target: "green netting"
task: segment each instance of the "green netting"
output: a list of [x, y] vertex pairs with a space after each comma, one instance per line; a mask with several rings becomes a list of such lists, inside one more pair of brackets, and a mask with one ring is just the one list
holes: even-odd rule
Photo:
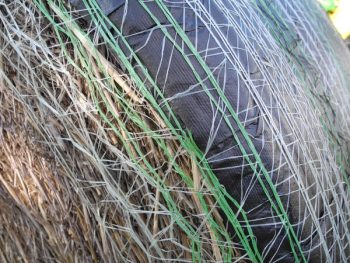
[[[223, 262], [231, 262], [237, 259], [234, 250], [237, 246], [243, 258], [256, 262], [285, 259], [278, 257], [281, 243], [287, 243], [290, 251], [285, 252], [285, 258], [296, 262], [348, 260], [350, 235], [348, 227], [349, 217], [349, 121], [348, 116], [350, 97], [348, 88], [349, 72], [348, 52], [332, 30], [316, 3], [302, 0], [294, 1], [232, 1], [216, 0], [205, 3], [201, 1], [136, 1], [155, 26], [137, 34], [149, 34], [137, 50], [129, 35], [124, 34], [123, 27], [115, 25], [111, 16], [106, 16], [98, 1], [85, 0], [82, 12], [75, 11], [67, 2], [34, 0], [35, 4], [54, 29], [64, 57], [86, 82], [94, 106], [105, 126], [121, 143], [122, 149], [148, 184], [160, 191], [165, 208], [174, 223], [190, 241], [192, 261], [198, 262], [205, 258], [203, 247], [205, 243], [218, 245]], [[234, 191], [223, 187], [218, 179], [220, 172], [213, 168], [213, 158], [209, 154], [215, 136], [208, 141], [207, 152], [200, 147], [180, 118], [172, 102], [182, 96], [193, 96], [191, 89], [171, 97], [164, 93], [164, 85], [159, 85], [159, 76], [152, 73], [140, 51], [147, 46], [155, 31], [178, 53], [195, 80], [195, 86], [212, 105], [213, 120], [210, 124], [214, 135], [222, 122], [228, 130], [242, 161], [239, 166], [243, 171], [235, 177], [245, 178], [244, 169], [249, 168], [251, 178], [246, 193], [231, 195]], [[174, 191], [159, 166], [152, 163], [137, 137], [145, 136], [164, 154], [164, 162], [171, 163], [171, 170], [179, 176], [187, 190], [196, 188], [193, 169], [190, 173], [184, 169], [169, 145], [169, 138], [150, 126], [147, 114], [156, 118], [192, 159], [192, 166], [200, 173], [208, 192], [194, 191], [195, 200], [199, 200], [204, 222], [210, 230], [209, 240], [178, 205]], [[134, 99], [122, 89], [122, 81], [116, 85], [110, 67], [124, 72], [129, 78], [131, 90], [139, 99]], [[267, 231], [274, 225], [280, 231], [261, 248], [260, 242], [265, 237], [256, 235], [256, 229], [267, 223]], [[205, 195], [210, 195], [227, 222], [223, 225], [218, 223]], [[257, 119], [263, 127], [261, 135], [255, 136], [248, 126]], [[148, 260], [167, 258], [161, 246], [155, 245], [156, 255], [148, 255]], [[191, 30], [186, 27], [186, 10], [191, 10], [195, 27]], [[240, 110], [241, 94], [246, 94], [253, 103], [245, 105], [246, 109]], [[128, 8], [129, 3], [125, 0], [121, 20], [133, 15]], [[260, 200], [266, 207], [259, 218], [250, 217], [260, 206]], [[217, 56], [221, 62], [216, 68], [209, 63], [210, 56]], [[172, 62], [155, 61], [159, 67], [171, 68]], [[229, 88], [238, 90], [237, 97], [232, 99], [227, 92]], [[236, 83], [225, 83], [230, 74], [236, 74]], [[202, 39], [198, 36], [203, 28], [208, 32], [208, 39]], [[141, 239], [133, 239], [145, 251], [149, 251]], [[246, 199], [255, 199], [256, 207], [246, 206]], [[134, 108], [149, 105], [148, 114]], [[150, 232], [146, 230], [150, 243], [157, 244]], [[255, 110], [260, 112], [251, 118], [246, 112]], [[253, 189], [261, 189], [262, 196], [254, 196]], [[207, 41], [207, 47], [201, 50], [199, 41]], [[105, 48], [110, 56], [102, 56], [101, 45]], [[230, 36], [236, 34], [237, 43], [232, 43]], [[216, 116], [220, 116], [220, 125], [215, 126]], [[334, 3], [324, 4], [327, 11]], [[226, 167], [229, 173], [238, 167]], [[129, 123], [138, 131], [130, 130]], [[182, 244], [177, 244], [177, 249], [182, 250]], [[268, 221], [260, 221], [266, 215]], [[210, 49], [214, 42], [215, 50]], [[113, 94], [113, 101], [108, 94]]]

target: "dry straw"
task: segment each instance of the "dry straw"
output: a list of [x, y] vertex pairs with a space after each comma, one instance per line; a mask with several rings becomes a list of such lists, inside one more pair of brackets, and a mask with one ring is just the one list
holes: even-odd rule
[[[112, 65], [113, 59], [104, 55], [74, 23], [68, 22], [62, 7], [26, 0], [24, 1], [0, 1], [0, 167], [0, 262], [154, 262], [167, 259], [182, 262], [198, 259], [217, 261], [238, 259], [238, 254], [229, 238], [213, 197], [211, 182], [203, 179], [195, 156], [191, 156], [150, 103], [135, 89], [132, 81]], [[42, 15], [46, 11], [54, 19], [55, 23]]]

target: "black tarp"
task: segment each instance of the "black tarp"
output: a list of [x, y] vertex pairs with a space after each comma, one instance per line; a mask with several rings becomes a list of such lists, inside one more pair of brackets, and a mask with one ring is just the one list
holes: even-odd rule
[[[282, 224], [272, 210], [271, 205], [252, 170], [245, 160], [232, 132], [220, 113], [204, 91], [206, 87], [222, 109], [248, 154], [256, 162], [236, 123], [220, 98], [206, 72], [178, 34], [155, 2], [145, 2], [150, 11], [159, 21], [182, 49], [178, 51], [138, 1], [106, 0], [99, 0], [100, 7], [117, 28], [121, 30], [127, 41], [164, 93], [177, 117], [186, 129], [190, 130], [197, 145], [204, 152], [215, 173], [230, 195], [241, 202], [243, 209], [248, 212], [248, 217], [257, 240], [257, 244], [266, 261], [294, 262], [287, 236]], [[324, 257], [309, 216], [300, 216], [306, 206], [298, 194], [292, 193], [297, 187], [292, 178], [292, 173], [282, 153], [282, 147], [278, 145], [275, 133], [267, 123], [261, 105], [268, 105], [269, 118], [279, 124], [277, 128], [287, 148], [292, 144], [295, 138], [286, 117], [281, 114], [276, 100], [263, 77], [274, 74], [274, 69], [267, 66], [262, 69], [260, 64], [269, 64], [275, 57], [267, 57], [263, 48], [270, 49], [269, 45], [262, 47], [257, 43], [252, 33], [240, 20], [240, 16], [249, 16], [246, 9], [241, 9], [242, 14], [235, 19], [240, 25], [240, 29], [234, 28], [220, 7], [210, 1], [201, 1], [205, 9], [210, 11], [210, 19], [187, 4], [180, 1], [165, 1], [171, 13], [212, 72], [215, 79], [242, 123], [272, 180], [276, 184], [276, 188], [290, 219], [300, 239], [305, 255], [310, 262], [322, 262]], [[280, 44], [296, 51], [300, 39], [298, 35], [289, 34], [286, 28], [287, 33], [280, 36]], [[304, 158], [302, 152], [297, 146], [293, 146], [291, 158], [297, 163]], [[70, 0], [71, 4], [77, 9], [86, 9], [81, 0]], [[276, 88], [282, 88], [283, 84], [280, 76], [274, 76], [273, 83]], [[187, 57], [202, 80], [201, 84], [184, 58]], [[130, 61], [134, 66], [141, 78], [146, 79], [136, 62], [130, 57]], [[123, 42], [117, 39], [119, 44], [127, 55], [131, 55]], [[298, 172], [308, 177], [306, 168], [297, 167]], [[322, 227], [326, 232], [328, 222], [320, 220]], [[275, 23], [279, 23], [278, 19], [272, 19], [266, 13], [266, 21], [271, 20]], [[312, 182], [305, 179], [310, 186], [309, 192], [315, 191]], [[216, 32], [210, 23], [217, 24], [220, 32]], [[254, 92], [259, 95], [263, 103], [252, 96]], [[317, 208], [321, 217], [324, 212], [321, 208]], [[291, 100], [289, 109], [296, 107]], [[248, 49], [246, 41], [248, 41], [253, 50]], [[305, 67], [311, 66], [304, 61]], [[227, 43], [223, 43], [222, 34]], [[280, 22], [281, 28], [286, 25]], [[301, 55], [298, 60], [304, 60]], [[162, 100], [158, 98], [161, 105]]]

